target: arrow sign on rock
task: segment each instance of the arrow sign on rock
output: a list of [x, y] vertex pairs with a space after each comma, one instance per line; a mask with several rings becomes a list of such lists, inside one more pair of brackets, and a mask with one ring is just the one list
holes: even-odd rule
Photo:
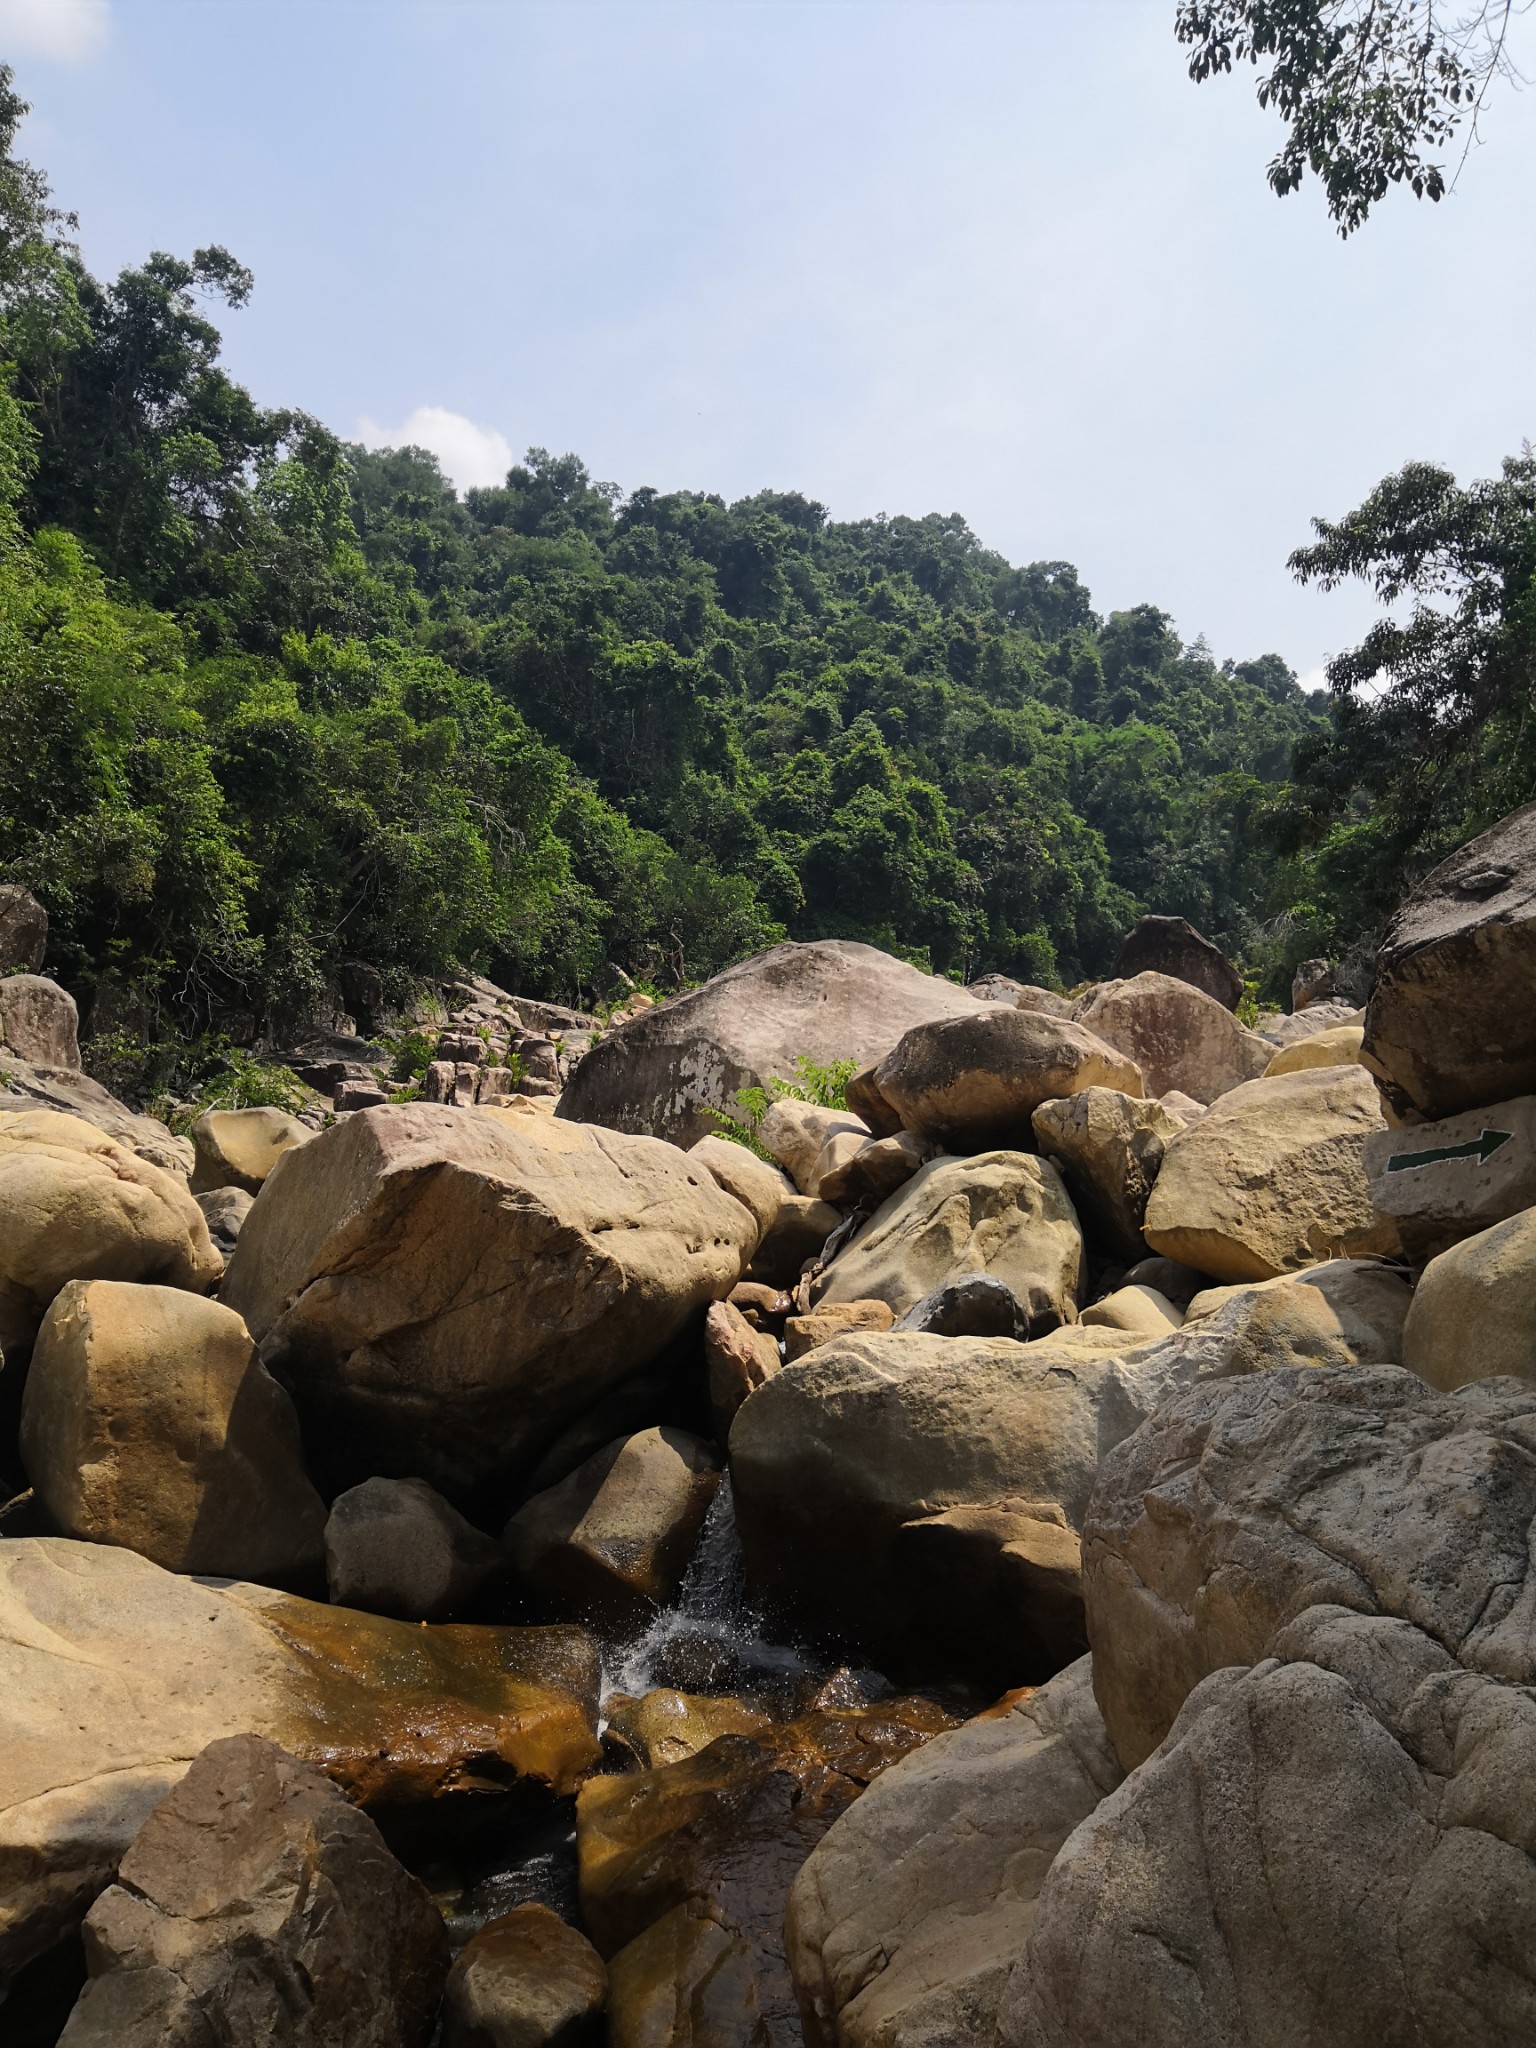
[[1514, 1133], [1483, 1128], [1477, 1139], [1466, 1143], [1417, 1152], [1394, 1155], [1388, 1159], [1386, 1169], [1389, 1174], [1461, 1159], [1476, 1159], [1483, 1164], [1495, 1152], [1512, 1139]]

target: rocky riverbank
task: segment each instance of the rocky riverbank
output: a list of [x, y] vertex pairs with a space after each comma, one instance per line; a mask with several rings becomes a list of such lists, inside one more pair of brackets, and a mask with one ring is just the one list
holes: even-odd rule
[[[16, 891], [0, 902], [0, 1342], [0, 2034], [10, 2045], [442, 2048], [1361, 2048], [1536, 2043], [1536, 1154], [1536, 806], [1454, 855], [1401, 909], [1363, 1012], [1332, 1000], [1325, 963], [1308, 963], [1292, 1014], [1239, 1022], [1240, 976], [1178, 919], [1144, 919], [1111, 980], [1069, 996], [992, 977], [966, 990], [851, 942], [779, 946], [664, 1004], [637, 999], [604, 1024], [466, 981], [414, 1100], [392, 1100], [362, 1039], [310, 1047], [326, 1112], [211, 1111], [182, 1139], [81, 1074], [72, 1001], [41, 968], [47, 923]], [[822, 1102], [782, 1090], [809, 1061], [848, 1075]]]

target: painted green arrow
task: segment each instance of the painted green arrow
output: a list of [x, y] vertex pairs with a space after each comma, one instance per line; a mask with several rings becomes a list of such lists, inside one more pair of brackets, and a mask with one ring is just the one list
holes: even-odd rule
[[1484, 1128], [1476, 1140], [1463, 1144], [1391, 1156], [1388, 1161], [1386, 1171], [1392, 1173], [1419, 1168], [1443, 1162], [1475, 1158], [1482, 1164], [1498, 1149], [1512, 1140], [1514, 1133]]

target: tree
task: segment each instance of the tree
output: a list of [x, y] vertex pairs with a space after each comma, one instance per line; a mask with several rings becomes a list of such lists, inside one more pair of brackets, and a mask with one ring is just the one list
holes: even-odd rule
[[1438, 202], [1447, 189], [1444, 164], [1436, 160], [1463, 131], [1469, 148], [1492, 83], [1515, 75], [1507, 46], [1511, 21], [1531, 0], [1478, 0], [1465, 12], [1449, 12], [1433, 0], [1179, 0], [1175, 34], [1191, 51], [1189, 74], [1198, 83], [1243, 62], [1270, 66], [1259, 79], [1258, 102], [1279, 112], [1289, 131], [1268, 169], [1269, 184], [1280, 197], [1296, 190], [1308, 169], [1323, 181], [1330, 214], [1347, 237], [1394, 184], [1406, 184], [1416, 196]]

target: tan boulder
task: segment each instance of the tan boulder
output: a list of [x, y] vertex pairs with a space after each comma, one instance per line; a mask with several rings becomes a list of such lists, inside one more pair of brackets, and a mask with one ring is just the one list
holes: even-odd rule
[[1337, 1026], [1300, 1039], [1275, 1053], [1263, 1071], [1269, 1077], [1327, 1066], [1358, 1064], [1363, 1037], [1363, 1026], [1356, 1024]]
[[817, 1156], [807, 1178], [808, 1191], [825, 1200], [833, 1200], [833, 1190], [846, 1185], [847, 1170], [872, 1142], [866, 1132], [843, 1129], [833, 1131]]
[[1444, 1392], [1501, 1375], [1536, 1382], [1536, 1206], [1440, 1252], [1424, 1269], [1408, 1311], [1401, 1362], [1433, 1387]]
[[771, 1103], [756, 1132], [757, 1140], [781, 1164], [802, 1195], [817, 1196], [823, 1152], [839, 1138], [851, 1138], [861, 1145], [870, 1135], [862, 1119], [846, 1109], [834, 1109], [786, 1096]]
[[449, 1963], [448, 1937], [429, 1893], [393, 1857], [377, 1827], [313, 1766], [248, 1733], [212, 1743], [148, 1817], [124, 1856], [117, 1881], [92, 1905], [83, 1929], [90, 1978], [61, 2039], [70, 2048], [188, 2048], [217, 2041], [358, 2043], [358, 2048], [428, 2048]]
[[699, 1165], [667, 1143], [558, 1121], [413, 1103], [361, 1112], [279, 1158], [242, 1229], [222, 1297], [243, 1316], [314, 1430], [328, 1435], [357, 1477], [379, 1472], [424, 1477], [448, 1493], [523, 1475], [610, 1390], [645, 1367], [694, 1314], [730, 1291], [757, 1236], [757, 1220]]
[[895, 1320], [892, 1309], [883, 1301], [852, 1301], [824, 1304], [809, 1313], [788, 1318], [785, 1327], [785, 1362], [792, 1362], [834, 1337], [858, 1331], [879, 1332], [890, 1329]]
[[844, 1097], [847, 1108], [863, 1120], [874, 1138], [897, 1135], [902, 1129], [900, 1116], [882, 1094], [875, 1079], [878, 1061], [874, 1061], [859, 1069], [844, 1085]]
[[158, 1119], [132, 1111], [89, 1076], [74, 1069], [36, 1065], [8, 1057], [0, 1061], [0, 1113], [46, 1110], [75, 1118], [91, 1125], [149, 1164], [187, 1180], [195, 1155], [190, 1140], [174, 1134]]
[[0, 1351], [24, 1357], [47, 1307], [65, 1284], [74, 1279], [113, 1279], [165, 1284], [204, 1294], [223, 1272], [223, 1261], [211, 1243], [205, 1219], [181, 1178], [161, 1171], [82, 1120], [46, 1111], [0, 1112]]
[[375, 1477], [337, 1496], [324, 1526], [324, 1544], [327, 1587], [333, 1604], [415, 1621], [438, 1620], [453, 1614], [505, 1568], [505, 1556], [496, 1541], [471, 1525], [451, 1505], [421, 1480]]
[[1062, 1320], [1072, 1320], [1083, 1277], [1083, 1245], [1076, 1214], [1054, 1166], [1030, 1153], [999, 1151], [962, 1158], [942, 1156], [921, 1169], [867, 1221], [831, 1263], [816, 1286], [815, 1304], [884, 1300], [898, 1317], [934, 1290], [965, 1273], [986, 1272], [1005, 1282], [1029, 1309], [1049, 1308]]
[[1022, 983], [1008, 976], [994, 973], [984, 976], [978, 981], [968, 985], [968, 992], [979, 1000], [1064, 1018], [1071, 1016], [1072, 1004], [1070, 998], [1038, 985]]
[[1083, 1528], [1083, 1569], [1098, 1701], [1121, 1761], [1132, 1769], [1156, 1749], [1199, 1679], [1226, 1665], [1247, 1665], [1271, 1653], [1277, 1631], [1311, 1605], [1332, 1604], [1408, 1622], [1455, 1650], [1462, 1668], [1508, 1684], [1536, 1683], [1536, 1636], [1530, 1628], [1529, 1552], [1536, 1511], [1536, 1465], [1527, 1446], [1536, 1420], [1536, 1388], [1501, 1379], [1444, 1396], [1397, 1366], [1266, 1371], [1198, 1386], [1177, 1396], [1105, 1458]]
[[948, 1152], [972, 1153], [1031, 1143], [1031, 1116], [1040, 1103], [1094, 1086], [1116, 1088], [1137, 1096], [1145, 1091], [1139, 1066], [1081, 1024], [1035, 1012], [979, 1007], [975, 1014], [919, 1026], [906, 1033], [875, 1071], [879, 1089], [900, 1115], [903, 1126]]
[[1145, 1212], [1144, 1235], [1152, 1250], [1228, 1281], [1260, 1280], [1336, 1257], [1365, 1256], [1397, 1250], [1396, 1230], [1374, 1213], [1364, 1166], [1364, 1141], [1386, 1127], [1374, 1084], [1365, 1069], [1351, 1064], [1250, 1082], [1224, 1096], [1201, 1122], [1169, 1142]]
[[0, 975], [0, 1044], [22, 1060], [47, 1068], [79, 1069], [81, 1064], [78, 1037], [78, 1012], [74, 999], [53, 980], [37, 974]]
[[1400, 1116], [1432, 1121], [1536, 1092], [1536, 805], [1528, 804], [1465, 845], [1433, 871], [1407, 899], [1381, 941], [1366, 1019], [1362, 1060], [1379, 1077]]
[[1001, 2048], [1375, 2048], [1382, 2043], [1504, 2048], [1536, 2039], [1529, 1935], [1536, 1916], [1535, 1704], [1527, 1691], [1460, 1672], [1440, 1644], [1411, 1626], [1319, 1606], [1283, 1630], [1269, 1659], [1210, 1675], [1191, 1695], [1166, 1743], [1069, 1835], [1046, 1877], [1002, 2005]]
[[1375, 1210], [1396, 1225], [1406, 1250], [1416, 1259], [1424, 1260], [1536, 1204], [1536, 1097], [1524, 1097], [1437, 1121], [1375, 1133], [1367, 1139], [1364, 1157]]
[[196, 1160], [191, 1179], [191, 1192], [198, 1194], [226, 1187], [239, 1187], [254, 1196], [263, 1185], [278, 1157], [295, 1146], [309, 1143], [316, 1133], [295, 1118], [272, 1106], [208, 1111], [191, 1128]]
[[1083, 1310], [1079, 1320], [1084, 1327], [1102, 1327], [1150, 1338], [1163, 1336], [1181, 1327], [1184, 1321], [1184, 1313], [1152, 1287], [1137, 1284], [1123, 1286]]
[[[723, 1927], [703, 1902], [691, 1900], [665, 1914], [613, 1956], [609, 1969], [608, 2048], [763, 2048], [777, 2037], [767, 2032], [758, 1994], [756, 1959], [750, 1940]], [[784, 2026], [792, 2025], [792, 2009], [780, 2006]]]
[[794, 1883], [786, 1923], [786, 1943], [810, 2048], [934, 2048], [941, 2042], [977, 2048], [993, 2041], [1003, 1994], [1034, 1917], [1036, 1897], [1061, 1844], [1123, 1778], [1093, 1699], [1090, 1661], [1085, 1656], [1038, 1690], [1024, 1689], [891, 1766], [833, 1826], [811, 1853]]
[[586, 1617], [620, 1628], [641, 1625], [677, 1592], [719, 1481], [719, 1461], [710, 1447], [683, 1430], [655, 1426], [606, 1447], [554, 1487], [528, 1501], [509, 1521], [502, 1538], [514, 1570], [528, 1588]]
[[757, 1222], [759, 1242], [772, 1230], [784, 1202], [795, 1193], [793, 1184], [780, 1168], [758, 1157], [746, 1145], [717, 1136], [702, 1138], [689, 1149], [688, 1156], [706, 1168], [720, 1187], [751, 1213]]
[[1329, 1367], [1405, 1363], [1405, 1327], [1414, 1293], [1400, 1269], [1373, 1260], [1335, 1260], [1265, 1282], [1207, 1289], [1189, 1301], [1183, 1326], [1192, 1338], [1221, 1347], [1224, 1355], [1218, 1368], [1213, 1358], [1207, 1370], [1233, 1374], [1304, 1364]]
[[903, 1186], [934, 1155], [931, 1147], [912, 1133], [902, 1132], [887, 1137], [867, 1140], [851, 1148], [845, 1138], [833, 1142], [842, 1147], [842, 1163], [826, 1167], [825, 1156], [818, 1163], [818, 1192], [821, 1198], [837, 1207], [878, 1206]]
[[753, 1328], [739, 1309], [729, 1302], [712, 1303], [705, 1317], [704, 1343], [708, 1398], [717, 1441], [724, 1444], [736, 1412], [749, 1395], [781, 1368], [781, 1357], [776, 1339], [765, 1331]]
[[1039, 1149], [1059, 1167], [1087, 1233], [1122, 1258], [1139, 1259], [1147, 1252], [1142, 1230], [1147, 1202], [1161, 1166], [1166, 1147], [1186, 1126], [1186, 1122], [1157, 1100], [1138, 1098], [1107, 1088], [1094, 1087], [1044, 1103], [1033, 1113], [1032, 1130]]
[[589, 1941], [545, 1904], [525, 1903], [485, 1924], [460, 1951], [449, 1974], [443, 2008], [442, 2048], [601, 2048], [605, 2038], [603, 2017], [607, 1996], [607, 1970]]
[[1289, 1014], [1274, 1012], [1261, 1014], [1255, 1027], [1257, 1033], [1277, 1049], [1293, 1045], [1311, 1036], [1346, 1025], [1363, 1024], [1365, 1013], [1363, 1009], [1343, 1001], [1317, 1003]]
[[656, 1769], [700, 1753], [723, 1735], [753, 1735], [770, 1724], [771, 1715], [732, 1696], [692, 1695], [670, 1688], [655, 1688], [638, 1698], [612, 1694], [605, 1703], [605, 1741], [619, 1743], [640, 1769]]
[[0, 1978], [68, 1932], [107, 1881], [145, 1818], [208, 1743], [232, 1734], [255, 1733], [320, 1766], [363, 1806], [395, 1811], [444, 1797], [482, 1805], [489, 1787], [529, 1780], [566, 1795], [597, 1762], [598, 1646], [580, 1629], [423, 1627], [328, 1607], [245, 1582], [208, 1583], [171, 1574], [128, 1551], [52, 1538], [0, 1541]]
[[1190, 983], [1169, 974], [1144, 971], [1127, 980], [1109, 981], [1073, 1009], [1077, 1022], [1136, 1063], [1143, 1078], [1143, 1088], [1126, 1091], [1156, 1097], [1178, 1090], [1207, 1105], [1237, 1086], [1264, 1073], [1273, 1048], [1238, 1023], [1227, 1005]]
[[774, 1222], [753, 1255], [748, 1271], [750, 1279], [779, 1288], [791, 1288], [797, 1283], [806, 1264], [819, 1258], [828, 1239], [838, 1230], [844, 1220], [840, 1211], [821, 1199], [792, 1193], [782, 1202]]
[[41, 1326], [23, 1393], [20, 1446], [28, 1477], [60, 1534], [134, 1550], [170, 1571], [293, 1581], [317, 1570], [326, 1509], [306, 1476], [296, 1415], [288, 1394], [265, 1372], [244, 1323], [232, 1310], [181, 1289], [99, 1280], [71, 1282], [56, 1296]]

